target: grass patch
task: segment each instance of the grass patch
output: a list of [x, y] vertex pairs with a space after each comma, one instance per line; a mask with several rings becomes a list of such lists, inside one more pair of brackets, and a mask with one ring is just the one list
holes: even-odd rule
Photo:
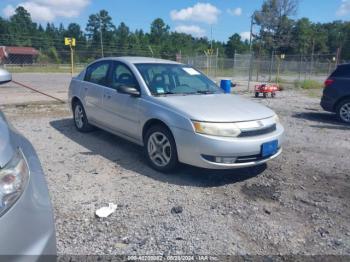
[[[62, 65], [56, 65], [58, 66], [53, 65], [43, 66], [33, 65], [31, 66], [6, 66], [6, 69], [12, 73], [68, 73], [72, 72], [70, 66]], [[73, 68], [75, 73], [79, 72], [84, 68], [79, 66], [80, 67]]]
[[307, 89], [305, 90], [314, 89], [319, 89], [323, 88], [323, 84], [320, 82], [313, 80], [308, 80], [300, 81], [296, 80], [294, 83], [294, 85], [296, 88]]

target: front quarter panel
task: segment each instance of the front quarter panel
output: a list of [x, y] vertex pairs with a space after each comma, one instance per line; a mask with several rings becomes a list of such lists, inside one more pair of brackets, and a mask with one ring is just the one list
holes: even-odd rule
[[175, 128], [184, 129], [188, 131], [193, 131], [193, 127], [191, 121], [187, 117], [176, 111], [172, 109], [156, 103], [156, 101], [152, 101], [157, 98], [154, 98], [149, 97], [149, 99], [141, 99], [140, 106], [140, 116], [141, 114], [140, 123], [141, 128], [140, 133], [142, 134], [143, 128], [148, 121], [153, 120], [159, 120], [165, 123], [170, 129]]
[[45, 176], [38, 157], [31, 143], [14, 129], [11, 129], [11, 134], [13, 146], [21, 148], [29, 167], [30, 173], [30, 177], [27, 185], [23, 193], [14, 205], [5, 213], [0, 218], [0, 226], [1, 230], [0, 239], [0, 255], [56, 255], [56, 247], [55, 228], [54, 224], [53, 213]]

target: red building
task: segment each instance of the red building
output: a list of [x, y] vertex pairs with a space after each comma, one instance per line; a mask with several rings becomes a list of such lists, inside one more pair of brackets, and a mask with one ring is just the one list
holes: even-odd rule
[[39, 54], [39, 51], [34, 48], [30, 47], [24, 47], [4, 46], [0, 46], [0, 64], [33, 64]]

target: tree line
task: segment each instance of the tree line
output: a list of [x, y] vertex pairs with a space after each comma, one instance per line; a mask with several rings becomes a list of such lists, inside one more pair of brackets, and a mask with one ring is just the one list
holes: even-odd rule
[[[8, 19], [0, 18], [0, 45], [13, 46], [31, 46], [41, 51], [39, 58], [41, 62], [60, 62], [69, 61], [69, 48], [64, 45], [64, 37], [75, 37], [77, 42], [76, 55], [78, 62], [86, 62], [101, 57], [103, 52], [105, 56], [114, 55], [137, 55], [161, 57], [171, 59], [175, 59], [177, 55], [187, 56], [204, 55], [211, 48], [222, 57], [233, 58], [236, 53], [249, 53], [250, 45], [248, 40], [243, 40], [239, 34], [234, 33], [226, 42], [212, 41], [205, 37], [196, 38], [188, 34], [171, 31], [169, 26], [160, 18], [155, 19], [150, 26], [149, 32], [138, 30], [132, 31], [123, 21], [117, 26], [113, 23], [112, 18], [106, 10], [102, 10], [95, 14], [90, 15], [84, 30], [78, 23], [70, 23], [66, 28], [63, 24], [57, 25], [48, 22], [46, 26], [33, 22], [28, 11], [20, 6], [15, 10], [15, 14]], [[350, 60], [350, 22], [344, 21], [336, 21], [328, 23], [313, 23], [307, 18], [302, 18], [297, 20], [291, 19], [297, 10], [298, 0], [265, 0], [261, 8], [252, 15], [253, 33], [251, 49], [255, 55], [265, 56], [282, 53], [289, 55], [331, 54], [337, 53], [344, 60]]]

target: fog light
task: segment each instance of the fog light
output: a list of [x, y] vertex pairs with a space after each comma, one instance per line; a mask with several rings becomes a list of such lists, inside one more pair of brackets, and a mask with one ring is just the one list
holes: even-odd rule
[[229, 157], [215, 157], [215, 162], [220, 163], [228, 164], [232, 164], [235, 163], [236, 159], [237, 158]]

